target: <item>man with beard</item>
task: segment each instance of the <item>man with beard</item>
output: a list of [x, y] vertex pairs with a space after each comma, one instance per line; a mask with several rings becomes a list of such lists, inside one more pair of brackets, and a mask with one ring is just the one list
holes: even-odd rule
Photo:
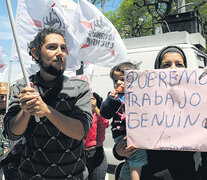
[[[53, 28], [48, 28], [39, 32], [35, 38], [29, 45], [29, 53], [39, 65], [40, 71], [30, 77], [31, 87], [25, 87], [25, 83], [24, 79], [18, 80], [14, 86], [8, 110], [4, 119], [4, 125], [6, 133], [11, 140], [16, 140], [24, 136], [26, 140], [26, 144], [21, 157], [21, 162], [19, 168], [19, 172], [22, 180], [36, 179], [55, 180], [64, 180], [68, 179], [73, 180], [82, 180], [87, 179], [87, 170], [85, 167], [85, 159], [82, 139], [88, 133], [92, 123], [91, 104], [91, 93], [87, 82], [77, 79], [68, 78], [63, 75], [66, 64], [66, 46], [64, 36], [61, 31]], [[40, 117], [40, 122], [36, 122], [34, 116]]]

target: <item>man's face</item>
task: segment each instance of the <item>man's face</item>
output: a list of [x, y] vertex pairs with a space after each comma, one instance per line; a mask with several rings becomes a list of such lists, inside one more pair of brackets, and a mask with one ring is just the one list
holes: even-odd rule
[[7, 87], [3, 86], [1, 86], [0, 89], [0, 110], [5, 110], [6, 109], [6, 105], [7, 93]]
[[45, 71], [50, 74], [55, 76], [59, 76], [62, 75], [65, 69], [66, 50], [66, 46], [64, 38], [61, 35], [57, 34], [50, 34], [45, 37], [45, 42], [42, 47], [41, 52], [41, 57], [39, 60], [40, 67]]

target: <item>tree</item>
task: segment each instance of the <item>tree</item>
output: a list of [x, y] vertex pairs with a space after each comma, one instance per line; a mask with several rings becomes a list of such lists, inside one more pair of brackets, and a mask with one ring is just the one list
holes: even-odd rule
[[[105, 14], [108, 18], [114, 25], [116, 27], [122, 38], [126, 38], [144, 36], [153, 34], [155, 31], [155, 27], [164, 24], [164, 16], [178, 13], [178, 7], [177, 9], [178, 0], [123, 0], [119, 8], [114, 12], [110, 11]], [[200, 14], [200, 19], [204, 25], [204, 33], [207, 34], [207, 5], [206, 0], [186, 0], [186, 11], [198, 10]]]
[[148, 16], [147, 10], [146, 7], [140, 8], [139, 7], [134, 5], [134, 0], [124, 0], [119, 7], [116, 12], [110, 11], [106, 13], [105, 14], [114, 25], [116, 27], [122, 38], [127, 38], [140, 36], [147, 35], [151, 34], [150, 29], [151, 31], [151, 25], [152, 17]]
[[202, 24], [204, 30], [204, 34], [206, 37], [207, 33], [207, 0], [186, 0], [186, 4], [190, 4], [191, 5], [187, 6], [187, 11], [193, 11], [198, 10], [199, 14], [200, 14], [200, 18], [199, 19], [201, 24]]

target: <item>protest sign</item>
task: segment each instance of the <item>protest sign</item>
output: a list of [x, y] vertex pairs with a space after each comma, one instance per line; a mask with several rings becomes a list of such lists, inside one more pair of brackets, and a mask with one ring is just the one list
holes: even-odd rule
[[196, 151], [207, 151], [207, 92], [207, 76], [205, 71], [197, 69], [164, 69], [160, 70], [149, 70], [125, 71], [125, 92], [126, 114], [127, 139], [128, 145], [133, 145], [139, 148], [147, 149], [164, 150]]

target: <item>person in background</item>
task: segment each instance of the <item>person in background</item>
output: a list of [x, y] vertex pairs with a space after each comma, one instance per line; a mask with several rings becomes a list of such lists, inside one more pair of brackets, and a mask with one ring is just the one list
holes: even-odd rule
[[[147, 150], [148, 164], [143, 167], [142, 171], [141, 180], [196, 180], [196, 174], [194, 157], [194, 152], [175, 151], [155, 150]], [[164, 69], [187, 68], [187, 61], [184, 53], [181, 48], [174, 46], [169, 46], [162, 49], [158, 54], [155, 61], [154, 68], [157, 69]], [[126, 140], [120, 140], [114, 147], [113, 152], [115, 157], [120, 160], [126, 157], [130, 156], [131, 152], [126, 149]]]
[[[114, 139], [115, 143], [117, 143], [121, 140], [126, 139], [126, 124], [125, 117], [126, 119], [125, 110], [125, 106], [124, 85], [124, 71], [129, 70], [137, 70], [137, 67], [133, 64], [129, 62], [125, 62], [117, 65], [112, 68], [110, 72], [110, 76], [113, 81], [114, 87], [114, 89], [108, 93], [108, 95], [106, 99], [102, 104], [100, 110], [101, 115], [105, 118], [109, 119], [113, 117], [113, 120], [111, 124], [112, 135]], [[121, 169], [119, 179], [122, 180], [129, 180], [127, 179], [135, 180], [139, 180], [141, 175], [141, 171], [142, 167], [148, 163], [147, 158], [146, 150], [140, 149], [133, 149], [133, 146], [126, 147], [128, 150], [132, 152], [126, 159]]]
[[[6, 140], [3, 134], [3, 129], [4, 131], [3, 125], [3, 121], [6, 111], [7, 95], [8, 83], [6, 82], [0, 82], [0, 156], [3, 157], [6, 152], [5, 143], [6, 145]], [[0, 179], [2, 179], [2, 174], [3, 176], [2, 170], [1, 168], [0, 173]]]
[[[0, 82], [0, 101], [1, 123], [1, 147], [1, 157], [0, 166], [2, 167], [4, 178], [6, 180], [19, 180], [18, 167], [20, 163], [20, 157], [24, 144], [22, 140], [21, 139], [18, 143], [14, 145], [14, 142], [10, 140], [5, 137], [3, 125], [3, 119], [6, 112], [7, 95], [8, 83], [6, 82]], [[11, 87], [9, 87], [9, 97], [11, 94]]]
[[109, 120], [104, 118], [100, 115], [100, 107], [103, 100], [98, 94], [94, 92], [92, 97], [91, 99], [92, 109], [93, 119], [93, 123], [91, 128], [87, 136], [84, 141], [84, 142], [86, 149], [86, 165], [88, 169], [89, 173], [89, 180], [105, 180], [105, 178], [107, 171], [108, 165], [106, 157], [103, 146], [103, 143], [105, 139], [105, 131], [109, 126]]
[[0, 163], [2, 167], [5, 180], [19, 180], [20, 178], [18, 171], [18, 168], [20, 164], [21, 156], [25, 143], [26, 143], [24, 138], [22, 136], [22, 139], [21, 139], [16, 143], [12, 141], [6, 139], [7, 143], [4, 148], [6, 149], [8, 154], [5, 154], [6, 157]]
[[0, 152], [1, 156], [4, 155], [5, 151], [4, 153], [4, 145], [5, 137], [3, 135], [3, 120], [6, 112], [6, 108], [7, 94], [8, 83], [6, 82], [0, 82], [0, 132], [1, 130], [0, 135], [1, 140], [0, 143]]
[[[38, 64], [41, 70], [28, 78], [31, 83], [31, 87], [25, 87], [25, 79], [18, 80], [13, 86], [8, 111], [4, 118], [4, 127], [6, 135], [12, 140], [17, 140], [25, 136], [26, 142], [21, 157], [21, 162], [18, 168], [21, 180], [38, 179], [52, 179], [56, 180], [60, 179], [81, 180], [87, 179], [88, 173], [85, 164], [85, 154], [83, 141], [83, 137], [87, 135], [92, 124], [91, 101], [91, 92], [88, 83], [82, 80], [73, 78], [68, 78], [62, 74], [66, 67], [66, 54], [67, 50], [64, 35], [61, 30], [53, 28], [46, 28], [38, 32], [33, 41], [29, 42], [29, 53]], [[35, 117], [39, 117], [40, 121], [36, 120]]]

